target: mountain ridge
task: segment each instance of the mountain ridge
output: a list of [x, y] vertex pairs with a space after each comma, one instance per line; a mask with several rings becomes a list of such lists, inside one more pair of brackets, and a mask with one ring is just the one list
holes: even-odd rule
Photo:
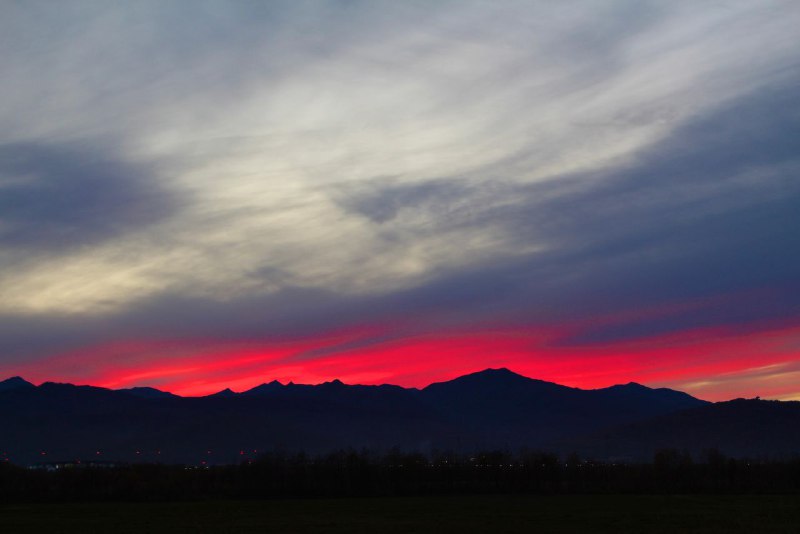
[[46, 384], [79, 387], [88, 387], [113, 391], [127, 392], [141, 396], [170, 396], [182, 398], [199, 398], [223, 395], [245, 395], [265, 392], [288, 387], [316, 387], [328, 385], [354, 387], [383, 387], [398, 388], [410, 391], [423, 391], [434, 386], [460, 381], [467, 381], [479, 378], [522, 380], [543, 385], [550, 385], [580, 391], [603, 391], [633, 386], [653, 391], [664, 390], [690, 395], [684, 392], [667, 388], [654, 388], [634, 382], [629, 382], [625, 384], [617, 384], [600, 388], [586, 389], [562, 385], [557, 383], [529, 377], [520, 374], [503, 367], [498, 368], [488, 368], [458, 376], [449, 380], [434, 382], [421, 388], [401, 386], [389, 383], [375, 384], [347, 384], [336, 378], [328, 381], [315, 384], [302, 384], [291, 382], [284, 384], [274, 379], [269, 382], [264, 382], [248, 389], [241, 391], [234, 391], [228, 387], [216, 392], [203, 395], [181, 395], [176, 393], [150, 386], [137, 386], [115, 389], [102, 386], [86, 384], [74, 384], [66, 382], [46, 381], [37, 386], [19, 376], [14, 376], [0, 381], [0, 391], [22, 387], [40, 387]]
[[[388, 385], [347, 385], [337, 379], [315, 385], [269, 382], [237, 394], [229, 389], [202, 397], [182, 397], [151, 388], [112, 389], [48, 382], [35, 386], [18, 377], [0, 384], [0, 447], [14, 463], [29, 464], [48, 458], [107, 458], [119, 461], [181, 463], [237, 463], [256, 450], [303, 450], [314, 454], [349, 448], [381, 451], [398, 447], [406, 450], [471, 452], [495, 449], [516, 450], [524, 448], [567, 453], [580, 450], [597, 457], [644, 458], [658, 445], [712, 443], [708, 429], [717, 428], [736, 446], [725, 453], [771, 455], [800, 449], [800, 435], [777, 430], [792, 423], [800, 429], [800, 411], [786, 403], [750, 405], [735, 402], [714, 410], [716, 405], [679, 391], [630, 383], [600, 389], [584, 390], [525, 377], [503, 368], [483, 370], [419, 389]], [[756, 428], [765, 428], [766, 439], [735, 440], [737, 435], [751, 435]], [[722, 417], [724, 426], [714, 420]]]

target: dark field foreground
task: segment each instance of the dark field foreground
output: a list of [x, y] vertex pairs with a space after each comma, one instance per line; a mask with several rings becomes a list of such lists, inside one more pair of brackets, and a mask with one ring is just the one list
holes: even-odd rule
[[92, 533], [97, 532], [129, 533], [278, 532], [314, 533], [325, 532], [385, 532], [394, 533], [427, 532], [444, 533], [527, 532], [597, 532], [620, 533], [646, 532], [667, 533], [797, 533], [800, 528], [800, 496], [762, 495], [639, 496], [625, 495], [496, 496], [454, 496], [379, 498], [308, 499], [158, 503], [26, 504], [0, 505], [0, 529], [4, 532]]

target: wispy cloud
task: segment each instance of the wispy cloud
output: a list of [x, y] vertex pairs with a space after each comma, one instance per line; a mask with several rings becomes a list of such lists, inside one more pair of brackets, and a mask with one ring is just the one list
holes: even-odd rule
[[[800, 300], [790, 295], [800, 263], [797, 252], [798, 146], [796, 30], [800, 9], [794, 1], [696, 3], [600, 2], [273, 2], [262, 4], [206, 1], [104, 5], [90, 2], [5, 4], [0, 10], [4, 80], [0, 98], [0, 315], [11, 328], [3, 341], [9, 363], [25, 347], [96, 342], [105, 336], [135, 337], [148, 329], [185, 337], [210, 331], [224, 337], [257, 331], [316, 331], [406, 314], [423, 315], [436, 324], [471, 324], [498, 319], [530, 324], [549, 316], [577, 316], [757, 290], [779, 292], [770, 303], [656, 320], [634, 322], [580, 335], [575, 341], [595, 342], [696, 326], [780, 319], [800, 314]], [[48, 339], [34, 340], [45, 324], [53, 328]]]

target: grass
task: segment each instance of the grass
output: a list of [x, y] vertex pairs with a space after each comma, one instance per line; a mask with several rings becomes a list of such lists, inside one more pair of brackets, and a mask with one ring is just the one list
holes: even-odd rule
[[339, 532], [421, 533], [516, 532], [556, 533], [579, 532], [622, 533], [646, 532], [663, 533], [797, 533], [800, 528], [800, 496], [721, 496], [709, 495], [687, 496], [600, 496], [578, 495], [574, 496], [453, 496], [356, 499], [306, 499], [152, 503], [8, 504], [0, 506], [0, 531], [12, 533], [42, 532], [53, 533], [189, 533], [222, 532], [306, 533]]

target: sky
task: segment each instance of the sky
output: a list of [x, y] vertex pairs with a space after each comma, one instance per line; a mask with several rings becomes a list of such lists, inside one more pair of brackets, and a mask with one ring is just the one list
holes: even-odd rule
[[508, 367], [518, 373], [575, 387], [594, 388], [629, 382], [679, 389], [708, 400], [753, 397], [800, 400], [800, 5], [796, 0], [421, 1], [140, 1], [136, 2], [1, 0], [0, 16], [0, 375], [114, 387], [150, 386], [190, 396], [231, 388], [240, 391], [268, 381], [382, 383], [418, 387], [489, 367]]

